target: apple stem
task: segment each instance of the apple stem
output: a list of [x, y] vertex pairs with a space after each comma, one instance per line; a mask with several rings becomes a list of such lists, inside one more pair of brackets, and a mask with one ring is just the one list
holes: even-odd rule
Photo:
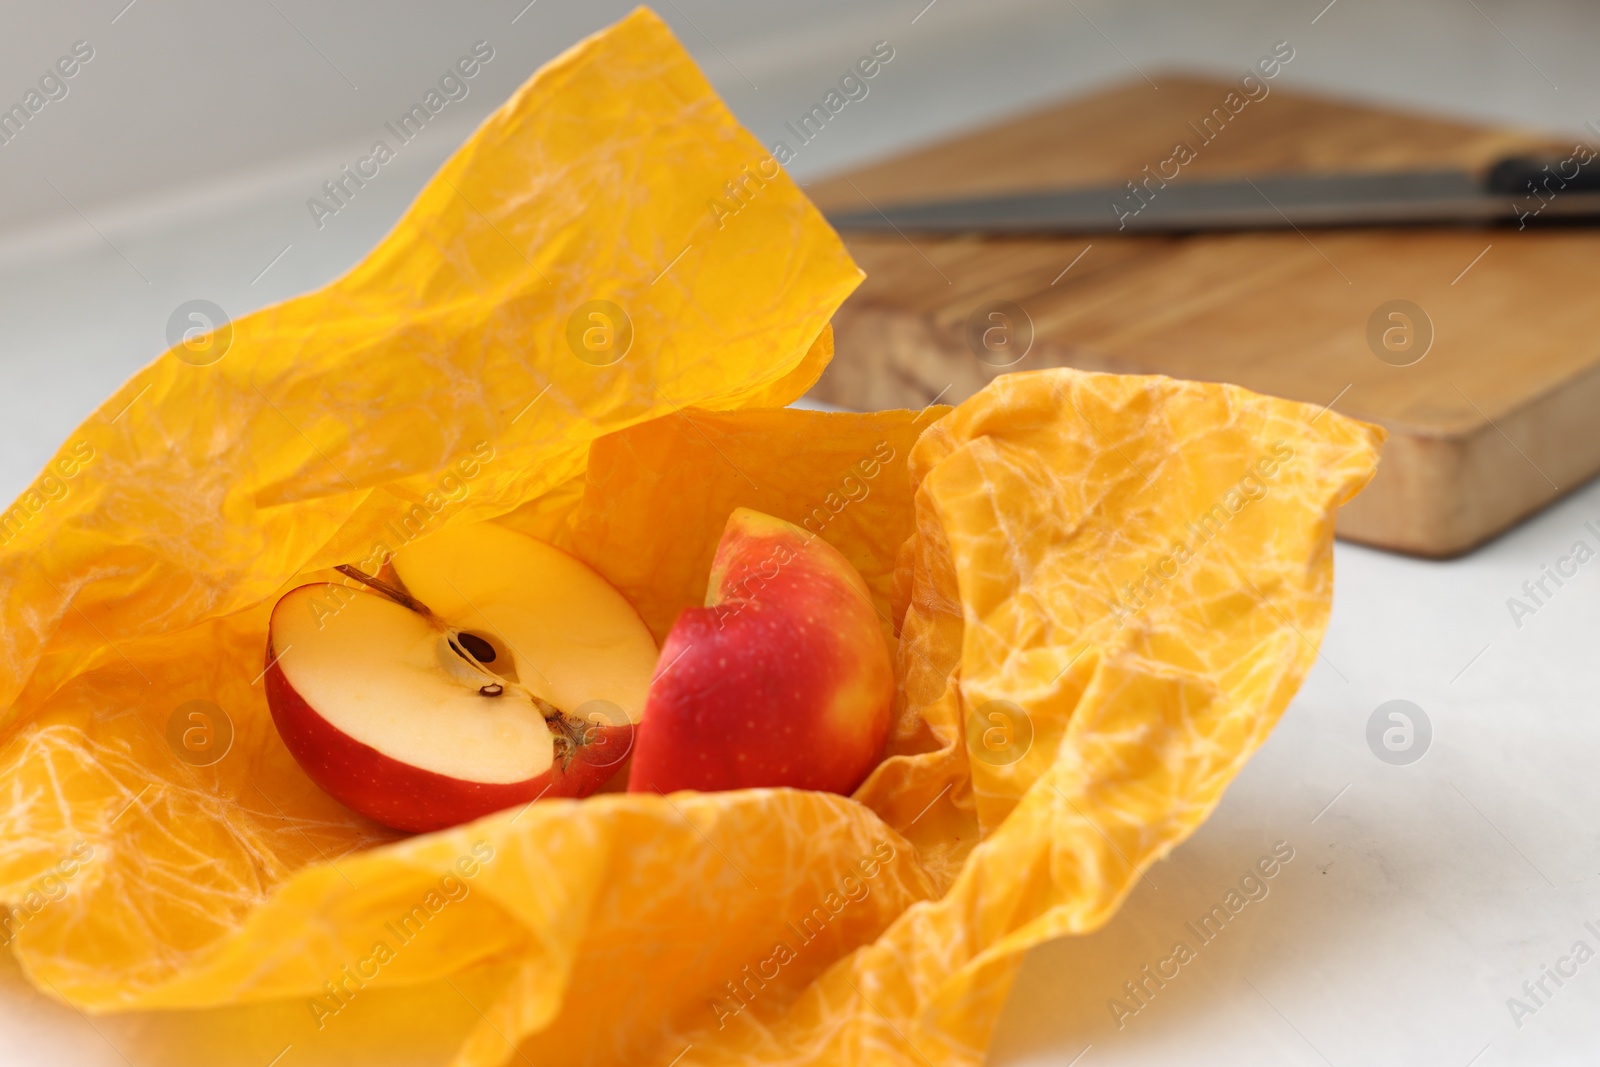
[[433, 618], [433, 613], [429, 608], [405, 590], [380, 579], [369, 575], [350, 565], [338, 565], [333, 569], [369, 587], [400, 605], [426, 617]]

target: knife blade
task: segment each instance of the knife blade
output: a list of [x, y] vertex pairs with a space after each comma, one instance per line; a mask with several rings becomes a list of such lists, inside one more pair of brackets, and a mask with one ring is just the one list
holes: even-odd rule
[[829, 215], [830, 222], [840, 230], [939, 233], [1038, 234], [1170, 233], [1368, 226], [1530, 224], [1600, 219], [1600, 165], [1586, 171], [1571, 158], [1559, 161], [1520, 156], [1503, 159], [1481, 175], [1458, 169], [1335, 174], [1269, 175], [1231, 179], [1075, 189], [1048, 190], [897, 204]]

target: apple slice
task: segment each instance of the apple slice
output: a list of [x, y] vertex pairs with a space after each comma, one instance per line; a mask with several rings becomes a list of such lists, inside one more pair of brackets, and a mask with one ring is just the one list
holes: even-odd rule
[[714, 558], [705, 607], [685, 609], [666, 638], [639, 731], [630, 774], [630, 791], [718, 790], [785, 786], [849, 794], [880, 759], [890, 724], [895, 684], [888, 647], [867, 587], [854, 566], [833, 547], [799, 527], [743, 507], [732, 512]]
[[635, 610], [617, 590], [581, 561], [543, 542], [490, 522], [441, 531], [399, 551], [381, 577], [342, 568], [362, 585], [312, 584], [289, 591], [275, 606], [270, 623], [265, 684], [273, 720], [292, 755], [318, 785], [345, 805], [390, 827], [414, 832], [443, 828], [543, 796], [580, 798], [596, 791], [618, 772], [631, 747], [656, 659], [656, 644]]

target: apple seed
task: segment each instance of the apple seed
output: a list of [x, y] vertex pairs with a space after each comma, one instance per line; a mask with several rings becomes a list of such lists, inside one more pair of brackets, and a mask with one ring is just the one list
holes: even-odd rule
[[476, 634], [465, 631], [459, 631], [456, 636], [456, 640], [463, 649], [470, 654], [478, 663], [485, 664], [492, 663], [496, 657], [496, 652], [488, 640]]

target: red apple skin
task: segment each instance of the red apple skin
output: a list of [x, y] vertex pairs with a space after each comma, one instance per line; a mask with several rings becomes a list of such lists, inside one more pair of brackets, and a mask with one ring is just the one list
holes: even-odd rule
[[797, 526], [741, 508], [730, 518], [713, 565], [707, 607], [685, 609], [666, 638], [637, 732], [630, 782], [631, 792], [712, 791], [764, 787], [788, 787], [850, 794], [879, 761], [890, 724], [895, 684], [889, 651], [875, 610], [857, 571], [838, 551]]
[[264, 681], [270, 712], [280, 736], [299, 765], [319, 787], [349, 808], [388, 827], [407, 832], [427, 832], [451, 827], [542, 797], [581, 797], [597, 791], [618, 769], [622, 760], [609, 757], [610, 752], [627, 753], [633, 741], [634, 725], [600, 727], [596, 737], [596, 752], [607, 753], [605, 765], [575, 757], [564, 773], [559, 761], [543, 774], [522, 782], [494, 784], [461, 780], [405, 764], [337, 730], [303, 700], [284, 675], [269, 640]]

